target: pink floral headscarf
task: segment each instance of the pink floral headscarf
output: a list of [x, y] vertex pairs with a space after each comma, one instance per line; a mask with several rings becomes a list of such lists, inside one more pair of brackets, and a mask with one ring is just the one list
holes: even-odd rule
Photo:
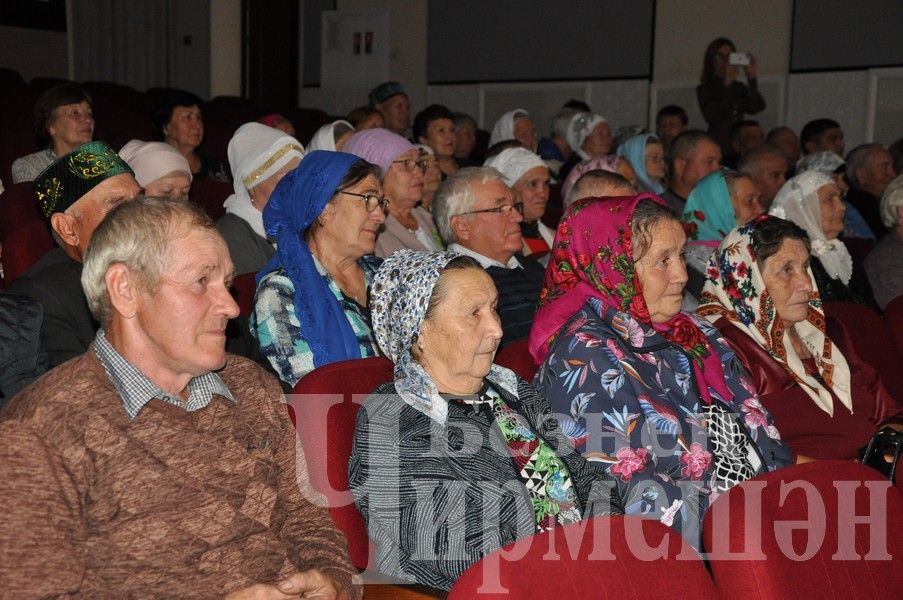
[[690, 356], [700, 395], [704, 402], [711, 404], [710, 387], [727, 401], [734, 397], [725, 384], [720, 358], [713, 351], [706, 337], [687, 314], [679, 312], [666, 323], [652, 323], [634, 264], [631, 223], [637, 204], [645, 199], [664, 205], [663, 201], [653, 194], [645, 193], [634, 197], [606, 198], [590, 198], [579, 200], [568, 208], [558, 227], [529, 341], [529, 349], [537, 363], [543, 363], [549, 351], [550, 343], [569, 319], [591, 298], [598, 298], [604, 305], [626, 313], [641, 324], [650, 326], [670, 342], [679, 346]]

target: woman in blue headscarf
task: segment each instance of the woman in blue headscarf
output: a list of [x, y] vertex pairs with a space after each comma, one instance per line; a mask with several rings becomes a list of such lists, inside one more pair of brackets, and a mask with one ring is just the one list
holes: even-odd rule
[[281, 180], [263, 211], [264, 224], [268, 238], [276, 240], [278, 251], [257, 276], [258, 285], [250, 323], [251, 333], [258, 341], [261, 351], [283, 381], [291, 387], [314, 368], [336, 361], [378, 355], [378, 349], [371, 327], [368, 296], [370, 284], [381, 262], [373, 253], [378, 232], [385, 220], [387, 202], [382, 193], [379, 168], [353, 155], [338, 152], [314, 151], [305, 156], [300, 165]]
[[665, 190], [663, 183], [665, 176], [665, 170], [664, 147], [662, 142], [655, 134], [646, 133], [631, 137], [618, 147], [616, 154], [627, 159], [636, 173], [639, 192], [649, 192], [661, 195]]

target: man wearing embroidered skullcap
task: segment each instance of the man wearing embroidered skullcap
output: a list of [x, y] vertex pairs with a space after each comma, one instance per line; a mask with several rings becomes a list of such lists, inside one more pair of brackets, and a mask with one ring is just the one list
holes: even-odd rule
[[400, 135], [404, 135], [410, 126], [410, 103], [408, 95], [400, 82], [389, 81], [381, 84], [369, 92], [369, 104], [371, 108], [376, 108], [382, 115], [385, 128]]
[[40, 214], [50, 227], [58, 247], [51, 250], [11, 285], [10, 290], [32, 298], [42, 305], [44, 313], [41, 334], [51, 367], [83, 353], [93, 338], [98, 326], [89, 311], [80, 283], [82, 263], [94, 230], [112, 208], [120, 203], [132, 200], [140, 194], [140, 188], [131, 169], [104, 141], [94, 141], [83, 145], [64, 155], [42, 172], [32, 183]]

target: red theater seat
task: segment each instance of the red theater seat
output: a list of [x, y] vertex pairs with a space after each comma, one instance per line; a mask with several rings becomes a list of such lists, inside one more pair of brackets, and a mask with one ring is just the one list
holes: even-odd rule
[[499, 351], [494, 362], [513, 371], [524, 380], [531, 382], [538, 368], [529, 352], [527, 339], [515, 341], [509, 344]]

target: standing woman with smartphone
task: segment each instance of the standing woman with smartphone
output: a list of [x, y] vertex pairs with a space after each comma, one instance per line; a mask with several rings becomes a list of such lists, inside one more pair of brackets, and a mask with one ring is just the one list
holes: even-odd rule
[[[729, 134], [732, 126], [737, 122], [744, 119], [744, 115], [758, 113], [766, 107], [766, 102], [759, 92], [757, 85], [757, 60], [751, 53], [738, 53], [732, 41], [722, 37], [712, 41], [706, 49], [700, 83], [696, 89], [699, 106], [708, 125], [708, 132], [721, 146], [723, 155], [731, 152]], [[737, 81], [736, 77], [741, 66], [746, 77], [747, 84]]]

